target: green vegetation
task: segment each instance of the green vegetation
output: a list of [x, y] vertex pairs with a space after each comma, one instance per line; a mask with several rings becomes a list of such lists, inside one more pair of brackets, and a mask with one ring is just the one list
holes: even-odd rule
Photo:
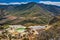
[[41, 33], [39, 30], [38, 33], [39, 31], [39, 36], [38, 40], [52, 40], [50, 39], [56, 40], [60, 40], [60, 17], [57, 18], [57, 17], [53, 18], [49, 23], [50, 23], [49, 26], [51, 25], [53, 26], [49, 29], [45, 31], [42, 30]]
[[[3, 16], [5, 19], [0, 18], [3, 20], [1, 20], [1, 24], [18, 24], [27, 25], [29, 24], [32, 25], [30, 24], [34, 25], [32, 24], [38, 25], [38, 24], [40, 25], [44, 25], [48, 24], [49, 21], [52, 17], [51, 13], [52, 15], [53, 13], [52, 12], [45, 10], [43, 9], [45, 8], [43, 8], [39, 5], [36, 3], [33, 2], [31, 3], [21, 5], [11, 6], [12, 5], [6, 6], [3, 8], [7, 7], [8, 8], [1, 11], [3, 12], [5, 16]], [[15, 19], [13, 18], [18, 17]], [[1, 5], [0, 4], [0, 6], [1, 6]], [[2, 13], [2, 15], [3, 15], [3, 14]]]

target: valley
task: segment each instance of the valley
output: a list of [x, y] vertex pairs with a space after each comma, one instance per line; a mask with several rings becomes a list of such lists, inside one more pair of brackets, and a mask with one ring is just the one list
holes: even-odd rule
[[18, 5], [0, 5], [0, 40], [6, 40], [4, 39], [9, 40], [60, 40], [60, 6], [51, 5], [43, 4], [41, 2], [41, 4], [33, 2], [30, 2], [30, 3]]

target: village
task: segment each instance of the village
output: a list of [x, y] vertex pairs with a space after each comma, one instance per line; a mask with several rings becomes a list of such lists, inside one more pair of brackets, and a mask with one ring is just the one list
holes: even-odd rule
[[45, 30], [46, 28], [46, 26], [33, 26], [27, 27], [20, 25], [8, 25], [9, 27], [8, 28], [1, 31], [0, 29], [0, 40], [39, 40], [37, 38], [39, 34], [40, 33], [36, 30]]

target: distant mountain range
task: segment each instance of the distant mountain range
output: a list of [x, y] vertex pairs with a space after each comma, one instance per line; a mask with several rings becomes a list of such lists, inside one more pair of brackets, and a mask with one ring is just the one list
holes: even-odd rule
[[28, 25], [26, 26], [33, 25], [43, 25], [48, 24], [51, 19], [56, 16], [60, 16], [60, 7], [59, 6], [51, 5], [42, 4], [41, 2], [41, 4], [33, 2], [31, 2], [27, 4], [15, 5], [0, 5], [0, 24], [15, 24]]

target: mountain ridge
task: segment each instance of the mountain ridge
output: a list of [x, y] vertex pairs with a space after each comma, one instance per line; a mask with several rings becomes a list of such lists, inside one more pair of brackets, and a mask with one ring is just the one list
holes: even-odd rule
[[[57, 6], [54, 6], [54, 5], [37, 4], [39, 3], [32, 2], [27, 4], [22, 4], [22, 5], [3, 5], [3, 8], [1, 8], [2, 6], [0, 5], [0, 10], [1, 12], [0, 13], [1, 16], [0, 16], [0, 19], [3, 19], [0, 21], [0, 24], [22, 24], [22, 25], [29, 25], [30, 24], [30, 25], [33, 25], [36, 24], [37, 25], [43, 24], [44, 25], [44, 24], [48, 24], [49, 20], [51, 20], [54, 16], [57, 16], [60, 15], [60, 12], [59, 11], [60, 11], [60, 7]], [[56, 10], [56, 13], [55, 13], [55, 10]], [[53, 9], [53, 11], [51, 11]], [[51, 8], [54, 7], [54, 8]], [[3, 13], [3, 14], [2, 14]], [[57, 15], [56, 15], [57, 14]]]

